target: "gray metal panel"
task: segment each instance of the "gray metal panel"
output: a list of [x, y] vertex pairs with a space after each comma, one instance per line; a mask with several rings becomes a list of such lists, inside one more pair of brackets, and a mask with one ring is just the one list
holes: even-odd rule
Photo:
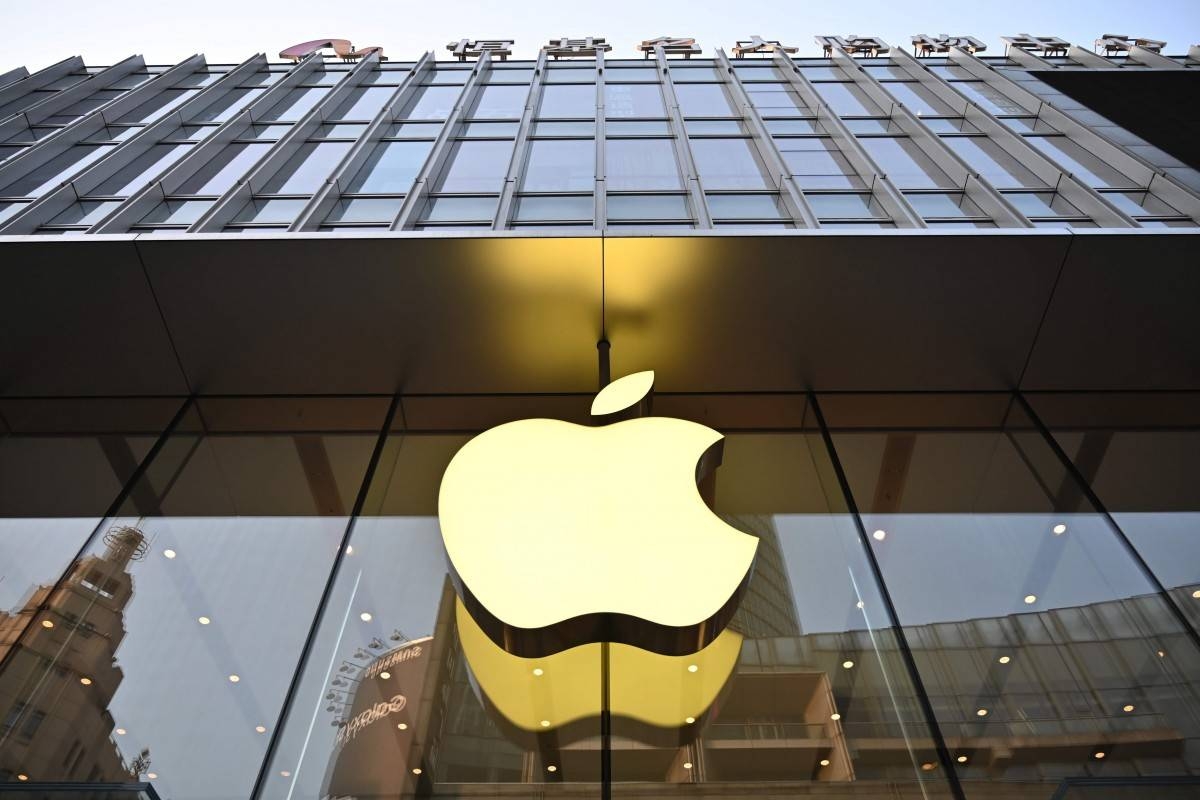
[[182, 394], [189, 390], [174, 356], [167, 334], [131, 237], [1, 237], [0, 252], [0, 366], [0, 395], [91, 395]]
[[1061, 277], [1021, 385], [1025, 389], [1067, 389], [1083, 387], [1102, 389], [1200, 389], [1200, 317], [1196, 312], [1196, 298], [1200, 296], [1200, 232], [1178, 229], [1165, 231], [1082, 231], [1075, 234]]
[[22, 66], [12, 69], [0, 75], [0, 87], [4, 87], [23, 79], [29, 77], [29, 73], [26, 67]]
[[0, 89], [0, 106], [5, 105], [33, 91], [41, 88], [75, 71], [85, 69], [85, 64], [80, 56], [72, 56], [45, 68]]

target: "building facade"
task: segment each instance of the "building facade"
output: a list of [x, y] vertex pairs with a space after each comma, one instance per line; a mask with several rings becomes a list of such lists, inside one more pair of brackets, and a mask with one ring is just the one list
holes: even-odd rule
[[[550, 40], [532, 61], [513, 57], [512, 42], [463, 40], [405, 62], [343, 40], [318, 40], [237, 64], [147, 65], [138, 55], [104, 68], [71, 58], [35, 73], [0, 74], [0, 788], [170, 798], [616, 797], [1041, 798], [1196, 797], [1200, 780], [1200, 47], [1176, 56], [1161, 42], [1104, 34], [1092, 48], [1020, 33], [993, 56], [973, 37], [915, 36], [908, 50], [871, 37], [819, 36], [820, 58], [756, 36], [706, 55], [694, 40], [661, 36], [623, 55], [601, 37]], [[724, 438], [696, 469], [698, 493], [713, 515], [755, 541], [754, 568], [691, 648], [633, 641], [615, 625], [557, 647], [499, 635], [443, 543], [438, 490], [449, 463], [472, 437], [509, 421], [545, 418], [592, 426], [591, 400], [614, 378], [653, 369], [654, 393], [626, 416], [676, 418], [710, 427]], [[566, 587], [537, 601], [547, 609], [570, 605], [562, 593], [599, 575], [609, 597], [655, 593], [641, 572], [604, 571], [606, 542], [550, 566], [516, 523], [511, 525], [511, 582]], [[582, 529], [591, 506], [562, 514], [562, 536]], [[621, 508], [622, 498], [596, 485], [596, 504]]]

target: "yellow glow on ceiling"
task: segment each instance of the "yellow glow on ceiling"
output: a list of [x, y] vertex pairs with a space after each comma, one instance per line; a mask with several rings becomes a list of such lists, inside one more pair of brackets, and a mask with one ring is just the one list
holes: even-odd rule
[[[500, 714], [520, 729], [539, 732], [600, 714], [601, 644], [584, 644], [544, 658], [526, 659], [509, 654], [493, 642], [477, 625], [461, 601], [456, 598], [456, 616], [462, 649], [481, 690]], [[623, 644], [610, 644], [610, 707], [613, 714], [663, 728], [680, 728], [682, 720], [698, 718], [711, 706], [736, 667], [743, 636], [727, 628], [712, 643], [697, 653], [684, 656], [665, 656]], [[540, 678], [532, 675], [535, 662], [545, 673]], [[696, 673], [687, 671], [689, 663], [700, 667]]]

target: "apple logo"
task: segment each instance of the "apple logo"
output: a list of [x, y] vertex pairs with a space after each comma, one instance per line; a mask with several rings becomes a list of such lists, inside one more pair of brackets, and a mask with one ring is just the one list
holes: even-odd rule
[[[442, 477], [438, 501], [441, 532], [456, 587], [468, 611], [488, 637], [510, 654], [527, 658], [546, 656], [588, 642], [617, 642], [667, 655], [695, 653], [715, 640], [728, 623], [749, 580], [758, 540], [726, 524], [707, 507], [696, 484], [719, 464], [723, 435], [703, 425], [670, 417], [642, 416], [593, 427], [549, 419], [527, 419], [496, 426], [473, 438], [457, 452]], [[611, 418], [645, 399], [653, 384], [653, 372], [640, 372], [613, 382], [593, 398], [592, 416]]]

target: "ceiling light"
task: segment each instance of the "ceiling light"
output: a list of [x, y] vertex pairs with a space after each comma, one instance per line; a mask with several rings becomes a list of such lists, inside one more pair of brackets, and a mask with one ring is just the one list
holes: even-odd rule
[[886, 537], [886, 531], [881, 529], [873, 531], [873, 538], [878, 541], [883, 541]]
[[123, 728], [116, 728], [114, 732], [118, 735], [125, 735], [127, 731]]
[[1157, 652], [1158, 657], [1163, 658], [1164, 658], [1166, 654], [1165, 651], [1160, 649]]
[[982, 717], [987, 716], [989, 712], [987, 708], [981, 708], [976, 711], [977, 716]]
[[80, 677], [79, 681], [82, 685], [86, 686], [90, 686], [92, 683], [92, 679], [86, 677]]
[[924, 771], [931, 771], [935, 769], [935, 765], [931, 762], [923, 762], [920, 768]]
[[532, 673], [535, 677], [539, 677], [544, 674], [544, 670], [541, 668], [533, 668]]
[[1061, 535], [1067, 531], [1067, 525], [1060, 523], [1053, 526], [1052, 530], [1055, 535]]
[[417, 767], [416, 767], [411, 770], [413, 775], [418, 775], [422, 774], [422, 772], [421, 768]]
[[552, 764], [547, 766], [547, 771], [551, 773], [557, 772], [557, 766]]
[[1003, 664], [1008, 664], [1012, 658], [1006, 655], [998, 658], [998, 663]]
[[284, 770], [283, 769], [280, 773], [281, 776], [286, 778], [291, 776], [289, 775], [291, 775], [290, 771]]
[[240, 677], [235, 674], [231, 674], [228, 679], [231, 683], [236, 683], [240, 681]]
[[854, 662], [850, 660], [847, 660], [842, 663], [842, 667], [846, 669], [850, 669], [854, 666]]
[[691, 762], [684, 762], [682, 765], [685, 770], [689, 770], [692, 769], [693, 765]]
[[856, 607], [859, 609], [863, 609], [864, 607], [864, 602], [860, 600], [856, 603]]
[[1024, 597], [1024, 604], [1034, 604], [1037, 600], [1036, 595], [1031, 594]]
[[1094, 753], [1094, 757], [1097, 759], [1102, 759], [1106, 757], [1106, 753], [1103, 751], [1098, 751]]
[[543, 719], [539, 724], [543, 727], [549, 727], [551, 723], [547, 720]]
[[1200, 599], [1200, 589], [1196, 590], [1192, 592], [1192, 597], [1196, 599]]
[[397, 728], [400, 730], [406, 730], [408, 727], [407, 723], [401, 722], [402, 723], [398, 723]]
[[835, 712], [830, 715], [830, 719], [833, 721], [837, 721], [841, 719], [841, 717], [840, 713]]
[[380, 678], [385, 680], [390, 679], [391, 675], [389, 671], [382, 671], [379, 675]]
[[177, 554], [175, 550], [167, 548], [163, 552], [164, 556], [169, 559], [174, 559]]
[[1127, 713], [1131, 712], [1135, 710], [1135, 706], [1131, 704], [1127, 704], [1123, 707], [1123, 711]]
[[360, 619], [364, 622], [368, 622], [372, 620], [372, 614], [368, 612], [362, 612], [360, 615]]
[[349, 555], [353, 554], [353, 546], [351, 545], [347, 545], [345, 552], [348, 556]]
[[830, 764], [830, 760], [828, 759], [823, 759], [818, 763], [822, 766], [829, 766]]
[[694, 723], [695, 722], [695, 718], [691, 716], [690, 716], [685, 719], [685, 723], [690, 725]]
[[687, 671], [691, 673], [694, 673], [698, 671], [698, 667], [696, 664], [692, 664], [687, 667]]
[[147, 778], [151, 780], [154, 780], [158, 778], [158, 777], [157, 773], [149, 772], [151, 773], [147, 773]]
[[24, 774], [25, 773], [21, 773], [16, 776], [18, 780], [24, 782], [24, 781], [28, 781], [28, 775]]
[[54, 627], [54, 622], [48, 619], [44, 619], [41, 623], [44, 628], [50, 629]]
[[198, 619], [199, 624], [206, 625], [210, 624], [211, 620], [208, 616], [200, 616]]
[[958, 763], [965, 763], [968, 761], [968, 757], [965, 755], [961, 755], [956, 758]]

